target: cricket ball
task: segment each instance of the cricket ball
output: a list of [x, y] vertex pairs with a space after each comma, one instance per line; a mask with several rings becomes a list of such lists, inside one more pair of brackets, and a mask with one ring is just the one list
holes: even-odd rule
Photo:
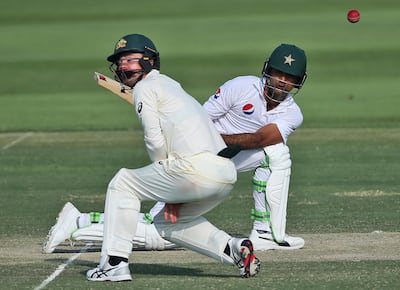
[[360, 19], [360, 14], [358, 10], [356, 10], [352, 9], [354, 10], [349, 10], [347, 14], [347, 18], [349, 22], [353, 23], [357, 23]]

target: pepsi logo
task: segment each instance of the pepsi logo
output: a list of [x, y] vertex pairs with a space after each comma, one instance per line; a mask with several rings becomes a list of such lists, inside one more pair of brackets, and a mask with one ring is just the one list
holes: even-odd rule
[[255, 108], [254, 108], [253, 104], [245, 104], [242, 108], [243, 113], [247, 115], [249, 115], [253, 113], [254, 113]]
[[219, 98], [220, 94], [220, 89], [219, 87], [214, 96], [214, 100], [215, 99]]

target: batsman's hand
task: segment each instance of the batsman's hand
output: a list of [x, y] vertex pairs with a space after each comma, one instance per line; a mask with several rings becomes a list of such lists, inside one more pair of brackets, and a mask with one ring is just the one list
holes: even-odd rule
[[178, 221], [179, 217], [179, 211], [182, 205], [182, 203], [177, 203], [179, 204], [165, 204], [164, 211], [164, 218], [167, 222], [169, 220], [172, 222], [170, 223], [175, 223]]

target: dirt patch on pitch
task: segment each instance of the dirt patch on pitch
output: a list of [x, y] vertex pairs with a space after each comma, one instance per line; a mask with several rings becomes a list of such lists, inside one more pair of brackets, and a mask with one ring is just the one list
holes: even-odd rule
[[[305, 247], [300, 250], [288, 251], [276, 251], [257, 252], [257, 256], [263, 261], [268, 262], [290, 262], [313, 261], [351, 261], [374, 260], [400, 260], [400, 233], [378, 232], [371, 233], [352, 233], [330, 234], [306, 234], [300, 235], [305, 239], [306, 243]], [[1, 265], [36, 263], [44, 260], [55, 259], [63, 260], [80, 251], [81, 247], [72, 247], [65, 245], [59, 249], [57, 253], [49, 254], [42, 254], [41, 249], [41, 242], [36, 239], [1, 237], [2, 248], [0, 249]], [[171, 250], [167, 251], [134, 251], [131, 256], [131, 263], [156, 264], [174, 264], [195, 262], [198, 263], [210, 263], [211, 259], [191, 251], [187, 250]], [[89, 252], [82, 253], [79, 260], [98, 262], [100, 254], [100, 246], [95, 244], [89, 250]]]
[[[343, 260], [350, 261], [373, 260], [400, 260], [400, 242], [399, 244], [400, 233], [393, 233], [377, 232], [366, 234], [323, 234], [319, 235], [313, 234], [299, 235], [305, 239], [306, 243], [305, 247], [301, 250], [287, 251], [271, 251], [257, 252], [257, 256], [263, 261], [286, 262], [317, 261], [338, 261]], [[177, 263], [187, 263], [188, 261], [197, 262], [209, 262], [210, 259], [199, 254], [195, 253], [188, 254], [187, 251], [169, 251], [167, 252], [154, 252], [150, 253], [151, 259], [148, 254], [142, 252], [133, 254], [132, 258], [142, 263], [162, 263], [175, 261]]]
[[364, 191], [346, 192], [342, 192], [334, 193], [335, 196], [344, 197], [372, 197], [391, 196], [395, 196], [400, 195], [400, 193], [398, 192], [386, 192], [378, 190], [367, 190], [369, 191]]

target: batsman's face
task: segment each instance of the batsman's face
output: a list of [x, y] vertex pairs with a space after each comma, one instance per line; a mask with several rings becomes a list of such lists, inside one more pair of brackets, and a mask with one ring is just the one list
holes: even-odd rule
[[140, 58], [144, 57], [142, 53], [125, 53], [127, 54], [122, 54], [116, 64], [117, 64], [117, 69], [120, 70], [124, 71], [129, 70], [135, 70], [142, 69], [142, 68], [139, 63]]
[[143, 75], [143, 69], [139, 63], [139, 60], [143, 57], [143, 53], [127, 53], [122, 55], [116, 63], [117, 69], [116, 67], [116, 72], [119, 78], [124, 84], [132, 87], [137, 82], [139, 77]]
[[298, 79], [294, 76], [290, 75], [274, 69], [271, 69], [270, 75], [266, 75], [266, 82], [264, 88], [264, 96], [270, 99], [275, 102], [279, 103], [284, 101], [288, 95], [296, 86]]

